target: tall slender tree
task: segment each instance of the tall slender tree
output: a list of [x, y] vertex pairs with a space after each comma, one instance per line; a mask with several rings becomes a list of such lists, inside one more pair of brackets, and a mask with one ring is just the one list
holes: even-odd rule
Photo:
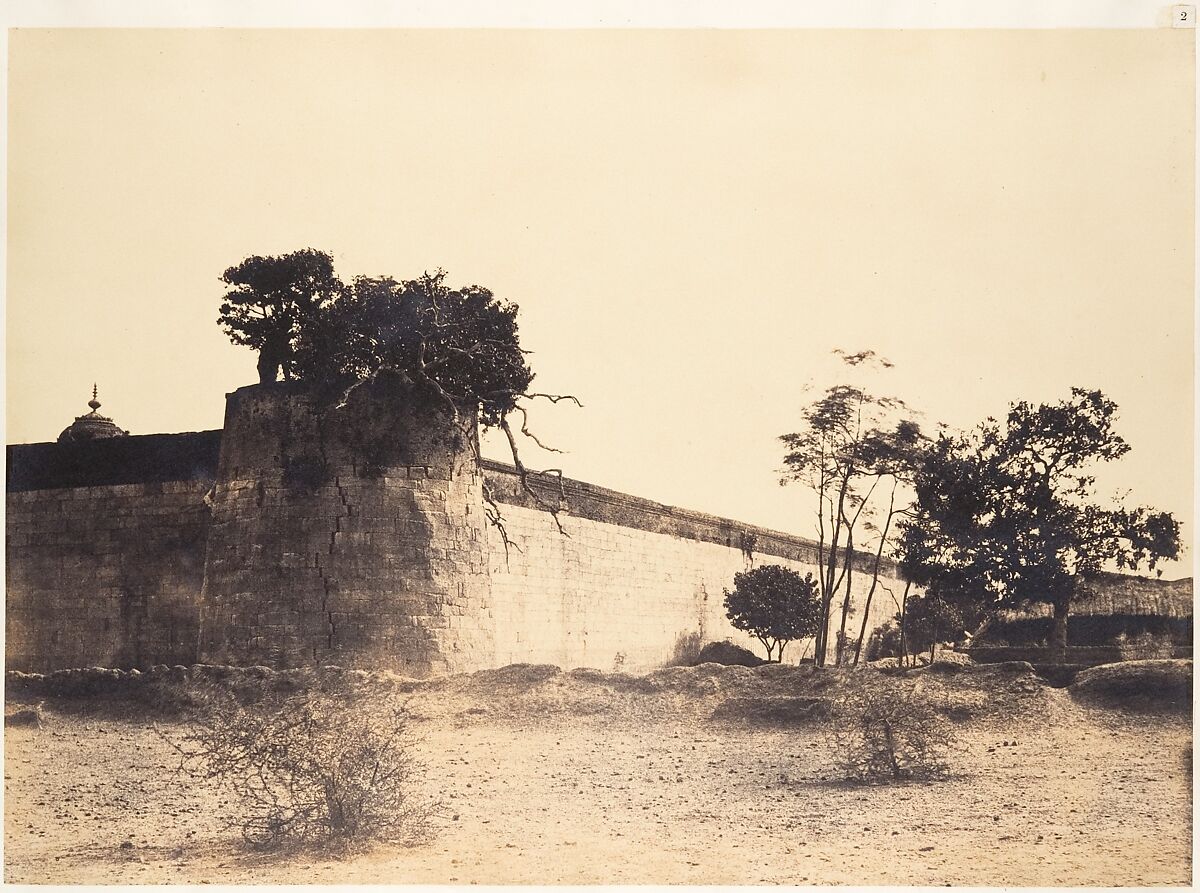
[[[841, 664], [847, 656], [844, 648], [852, 639], [846, 632], [852, 605], [854, 561], [861, 560], [855, 551], [856, 532], [861, 524], [882, 510], [873, 501], [880, 486], [897, 486], [906, 478], [925, 439], [908, 406], [899, 398], [877, 396], [857, 385], [842, 384], [831, 387], [804, 411], [802, 428], [781, 438], [786, 448], [783, 483], [801, 483], [815, 495], [821, 617], [816, 640], [816, 660], [819, 666], [827, 663], [830, 620], [838, 593], [842, 596], [836, 661]], [[876, 553], [870, 567], [872, 597], [877, 586], [884, 551], [897, 509], [894, 488], [882, 524], [873, 531], [879, 537]], [[867, 364], [886, 368], [892, 365], [869, 350], [853, 354], [838, 353], [849, 367]], [[860, 654], [865, 625], [859, 632], [854, 654]]]

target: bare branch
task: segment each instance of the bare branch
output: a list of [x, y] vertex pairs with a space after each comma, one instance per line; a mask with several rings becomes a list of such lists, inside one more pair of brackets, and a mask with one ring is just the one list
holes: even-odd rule
[[530, 399], [541, 398], [546, 399], [556, 404], [561, 401], [568, 400], [582, 408], [584, 406], [579, 399], [573, 395], [555, 395], [540, 393], [525, 393], [523, 394], [516, 394], [515, 396]]
[[[506, 416], [501, 418], [500, 425], [507, 438], [514, 463], [517, 470], [523, 491], [541, 508], [551, 515], [560, 533], [569, 537], [562, 524], [559, 515], [560, 507], [550, 507], [536, 492], [531, 485], [528, 478], [529, 473], [520, 458], [515, 437]], [[561, 473], [560, 474], [560, 492], [562, 492]]]
[[562, 453], [562, 450], [544, 444], [528, 427], [528, 415], [526, 410], [522, 407], [516, 405], [515, 409], [521, 413], [522, 418], [521, 433], [532, 440], [541, 448], [549, 452]]

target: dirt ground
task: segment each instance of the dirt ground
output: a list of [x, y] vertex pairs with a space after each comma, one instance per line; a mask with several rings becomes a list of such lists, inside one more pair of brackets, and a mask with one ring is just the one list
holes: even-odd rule
[[175, 776], [173, 755], [145, 720], [124, 720], [74, 704], [48, 703], [43, 727], [5, 729], [5, 881], [10, 883], [809, 884], [1048, 886], [1055, 885], [1189, 885], [1191, 880], [1191, 718], [1128, 713], [1077, 704], [1068, 690], [1045, 687], [1030, 673], [978, 669], [933, 679], [929, 686], [960, 704], [951, 779], [871, 787], [840, 781], [820, 722], [756, 724], [746, 719], [757, 703], [800, 691], [836, 697], [835, 675], [703, 666], [640, 677], [522, 666], [414, 686], [410, 695], [427, 789], [446, 805], [433, 842], [340, 858], [251, 852], [219, 819], [230, 807], [225, 793]]

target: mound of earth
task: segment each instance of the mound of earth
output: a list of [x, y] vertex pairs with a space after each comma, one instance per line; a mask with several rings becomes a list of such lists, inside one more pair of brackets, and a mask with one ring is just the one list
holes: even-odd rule
[[831, 702], [826, 698], [797, 696], [770, 696], [766, 697], [731, 697], [721, 702], [713, 712], [712, 717], [716, 719], [756, 725], [779, 726], [807, 726], [828, 718], [832, 711]]
[[721, 641], [707, 643], [700, 651], [696, 663], [713, 663], [731, 666], [756, 667], [767, 662], [749, 650], [730, 642]]
[[[331, 667], [277, 672], [264, 668], [239, 668], [203, 665], [155, 668], [145, 673], [99, 669], [64, 671], [44, 676], [8, 673], [8, 695], [15, 701], [35, 701], [40, 698], [68, 699], [90, 711], [125, 710], [134, 705], [163, 716], [186, 714], [198, 685], [219, 685], [253, 701], [257, 692], [291, 692], [313, 687], [365, 695], [382, 686], [408, 694], [413, 712], [422, 716], [486, 714], [526, 724], [558, 716], [608, 714], [632, 717], [672, 716], [786, 726], [813, 722], [863, 683], [924, 693], [939, 711], [958, 721], [1005, 719], [1021, 714], [1031, 719], [1046, 719], [1061, 705], [1027, 662], [978, 665], [941, 662], [915, 669], [825, 668], [767, 663], [754, 667], [709, 663], [688, 667], [666, 667], [641, 676], [580, 667], [565, 672], [556, 666], [524, 664], [416, 681], [384, 671], [372, 672]], [[1120, 689], [1120, 682], [1083, 682], [1080, 692]], [[1122, 666], [1187, 664], [1189, 669], [1183, 695], [1190, 684], [1190, 662], [1147, 661]], [[1154, 684], [1165, 695], [1173, 690], [1166, 680]]]
[[1188, 712], [1192, 707], [1192, 659], [1155, 659], [1130, 661], [1093, 667], [1080, 673], [1069, 689], [1072, 696], [1083, 703], [1134, 712]]

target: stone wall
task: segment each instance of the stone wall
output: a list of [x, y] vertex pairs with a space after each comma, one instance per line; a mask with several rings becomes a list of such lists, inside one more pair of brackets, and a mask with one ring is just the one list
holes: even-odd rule
[[[675, 508], [569, 479], [531, 478], [533, 488], [545, 504], [563, 506], [561, 534], [550, 515], [524, 494], [513, 468], [487, 461], [485, 476], [500, 505], [511, 546], [506, 550], [495, 528], [489, 530], [492, 596], [496, 615], [496, 660], [499, 665], [519, 661], [641, 671], [685, 658], [703, 643], [728, 639], [763, 655], [760, 643], [728, 624], [723, 603], [724, 589], [732, 587], [734, 573], [770, 563], [817, 575], [815, 544], [807, 540], [697, 512]], [[903, 588], [892, 562], [883, 562], [881, 584], [872, 599], [867, 632], [890, 619], [897, 609], [884, 586], [900, 597]], [[856, 563], [851, 616], [846, 629], [856, 639], [869, 586], [870, 559], [863, 555]], [[784, 659], [793, 662], [811, 654], [812, 640], [789, 645]], [[830, 621], [830, 655], [841, 620], [840, 611]]]
[[6, 570], [7, 574], [6, 659], [7, 668], [34, 671], [83, 666], [137, 667], [160, 663], [190, 663], [197, 658], [197, 597], [201, 587], [208, 512], [202, 500], [210, 484], [204, 480], [29, 490], [6, 495]]
[[[729, 639], [761, 652], [759, 645], [727, 624], [722, 599], [736, 572], [769, 562], [815, 573], [816, 547], [808, 540], [685, 509], [674, 508], [574, 480], [534, 476], [530, 483], [545, 504], [561, 505], [565, 536], [525, 492], [511, 466], [485, 461], [481, 471], [464, 450], [448, 450], [445, 419], [352, 406], [349, 414], [320, 424], [303, 396], [282, 384], [240, 389], [229, 397], [225, 432], [116, 438], [91, 444], [31, 444], [8, 449], [8, 667], [32, 671], [90, 665], [134, 667], [205, 660], [290, 666], [316, 663], [385, 666], [413, 676], [525, 661], [641, 670], [691, 654], [702, 642]], [[483, 515], [483, 480], [501, 507], [514, 548], [508, 551]], [[886, 620], [896, 608], [882, 588], [871, 606], [870, 627]], [[856, 603], [861, 606], [870, 560], [865, 556], [856, 564]], [[886, 584], [899, 596], [894, 566], [885, 563]], [[795, 643], [786, 657], [800, 659], [806, 643]], [[847, 628], [856, 635], [862, 615], [856, 612]]]
[[341, 410], [315, 412], [311, 399], [300, 390], [281, 384], [249, 386], [229, 395], [219, 468], [213, 495], [201, 607], [201, 658], [207, 662], [258, 663], [283, 668], [319, 663], [389, 668], [413, 677], [492, 666], [494, 623], [490, 606], [480, 471], [464, 435], [438, 414], [377, 399], [363, 386]]

